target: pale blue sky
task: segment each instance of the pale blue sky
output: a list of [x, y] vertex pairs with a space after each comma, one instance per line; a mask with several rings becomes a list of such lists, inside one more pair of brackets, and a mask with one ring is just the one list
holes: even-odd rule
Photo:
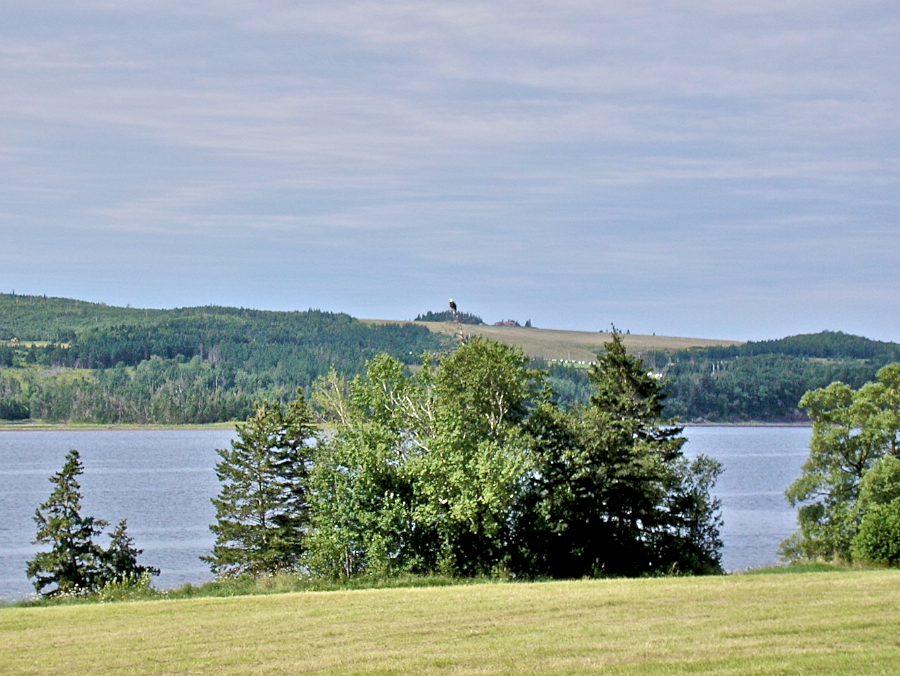
[[4, 0], [0, 13], [0, 291], [51, 295], [146, 308], [216, 304], [271, 309], [324, 309], [365, 317], [410, 319], [420, 312], [445, 308], [448, 297], [488, 321], [512, 318], [541, 327], [598, 330], [613, 324], [635, 332], [757, 340], [829, 329], [900, 341], [900, 4], [868, 0], [478, 1], [346, 1]]

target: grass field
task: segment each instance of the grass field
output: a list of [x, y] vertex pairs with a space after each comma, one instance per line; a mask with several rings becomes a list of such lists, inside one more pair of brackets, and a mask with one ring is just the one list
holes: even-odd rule
[[309, 593], [29, 608], [0, 608], [0, 674], [302, 674], [794, 674], [896, 674], [900, 660], [900, 571], [588, 581]]
[[[463, 325], [464, 335], [481, 335], [497, 341], [520, 346], [528, 356], [534, 358], [582, 361], [593, 361], [597, 354], [610, 339], [610, 333], [568, 331], [560, 330], [517, 327]], [[718, 345], [739, 345], [741, 341], [694, 338], [638, 335], [624, 335], [624, 341], [629, 351], [636, 352], [652, 350], [682, 349]], [[433, 332], [454, 336], [457, 331], [456, 325], [448, 322], [416, 322]], [[392, 323], [382, 320], [361, 320], [370, 323]]]

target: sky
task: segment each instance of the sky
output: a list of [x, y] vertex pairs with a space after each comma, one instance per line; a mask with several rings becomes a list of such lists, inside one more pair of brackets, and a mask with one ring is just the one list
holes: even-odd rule
[[437, 1], [127, 0], [5, 0], [0, 7], [0, 291], [154, 308], [219, 305], [278, 310], [320, 309], [364, 318], [405, 319], [446, 308], [448, 298], [490, 323], [509, 318], [546, 328], [598, 331], [614, 326], [630, 332], [754, 341], [828, 329], [900, 342], [900, 5], [894, 0], [555, 0]]

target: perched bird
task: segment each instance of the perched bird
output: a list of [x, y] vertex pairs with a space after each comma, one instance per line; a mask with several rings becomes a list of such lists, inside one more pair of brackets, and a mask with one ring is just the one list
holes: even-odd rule
[[451, 310], [454, 314], [457, 312], [457, 306], [454, 300], [451, 298], [449, 301], [449, 306]]

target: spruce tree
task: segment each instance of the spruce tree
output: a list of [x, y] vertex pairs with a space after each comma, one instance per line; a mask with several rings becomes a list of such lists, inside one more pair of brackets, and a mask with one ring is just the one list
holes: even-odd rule
[[143, 574], [158, 575], [159, 569], [138, 565], [137, 558], [143, 551], [135, 548], [133, 540], [127, 532], [127, 522], [123, 519], [112, 534], [109, 549], [103, 549], [95, 540], [108, 524], [105, 520], [81, 516], [81, 492], [77, 477], [84, 473], [78, 451], [74, 449], [68, 453], [63, 469], [49, 479], [55, 487], [49, 498], [36, 511], [34, 519], [38, 527], [34, 544], [51, 546], [50, 551], [42, 551], [27, 563], [26, 573], [33, 581], [36, 591], [48, 597], [66, 594], [86, 594], [99, 591], [108, 583], [137, 581]]
[[315, 435], [312, 412], [300, 392], [286, 412], [279, 404], [267, 403], [257, 405], [255, 415], [237, 427], [238, 439], [231, 442], [231, 449], [219, 449], [220, 460], [215, 469], [222, 486], [218, 497], [213, 499], [217, 521], [209, 527], [217, 536], [212, 555], [203, 558], [218, 576], [261, 575], [296, 569], [303, 551], [303, 534], [308, 522], [307, 484], [311, 458], [310, 439]]
[[68, 453], [63, 469], [49, 479], [55, 487], [47, 501], [40, 505], [35, 514], [34, 519], [38, 527], [34, 544], [51, 546], [50, 551], [42, 551], [27, 563], [26, 573], [33, 581], [36, 591], [46, 596], [53, 596], [69, 593], [85, 593], [97, 590], [103, 583], [105, 576], [105, 552], [94, 540], [108, 523], [103, 520], [82, 516], [80, 487], [77, 478], [84, 472], [78, 451], [73, 449]]
[[720, 571], [719, 503], [708, 494], [722, 468], [717, 461], [702, 456], [691, 462], [684, 458], [682, 428], [663, 416], [666, 385], [645, 368], [641, 359], [627, 353], [620, 333], [614, 331], [611, 340], [588, 373], [595, 390], [588, 407], [564, 413], [544, 403], [529, 424], [536, 443], [536, 468], [530, 489], [524, 500], [520, 533], [524, 573], [556, 577], [627, 576], [672, 572], [709, 573]]
[[144, 551], [136, 548], [133, 540], [127, 531], [127, 520], [122, 519], [112, 534], [110, 544], [103, 556], [105, 582], [136, 582], [146, 574], [153, 576], [159, 575], [159, 569], [138, 564], [137, 557]]

